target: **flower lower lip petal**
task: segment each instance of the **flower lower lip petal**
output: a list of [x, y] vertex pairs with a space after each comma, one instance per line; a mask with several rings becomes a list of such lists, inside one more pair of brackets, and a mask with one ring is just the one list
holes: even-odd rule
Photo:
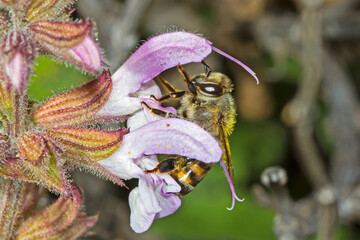
[[141, 157], [142, 155], [163, 154], [172, 154], [185, 156], [199, 160], [206, 163], [217, 162], [221, 159], [222, 151], [217, 141], [210, 134], [200, 127], [192, 122], [180, 119], [166, 118], [149, 123], [135, 130], [124, 136], [123, 142], [119, 150], [122, 156], [134, 159]]

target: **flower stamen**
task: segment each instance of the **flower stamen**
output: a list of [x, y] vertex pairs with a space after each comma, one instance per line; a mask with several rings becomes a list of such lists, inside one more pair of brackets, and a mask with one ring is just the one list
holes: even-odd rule
[[255, 72], [253, 71], [246, 65], [237, 59], [224, 52], [217, 48], [212, 45], [211, 44], [211, 49], [216, 52], [225, 57], [231, 60], [236, 63], [242, 67], [248, 72], [256, 79], [257, 83], [258, 85], [259, 83], [259, 81], [257, 77]]
[[226, 177], [229, 184], [230, 190], [231, 190], [232, 198], [232, 204], [230, 208], [227, 208], [227, 210], [232, 211], [235, 205], [235, 200], [240, 201], [238, 202], [242, 202], [246, 199], [240, 199], [236, 194], [234, 186], [226, 167], [224, 162], [222, 158], [220, 161], [220, 162]]

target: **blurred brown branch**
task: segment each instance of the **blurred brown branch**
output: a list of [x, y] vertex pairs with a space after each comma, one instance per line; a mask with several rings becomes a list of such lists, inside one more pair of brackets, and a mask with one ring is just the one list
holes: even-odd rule
[[[318, 239], [334, 239], [334, 233], [338, 215], [341, 220], [359, 220], [360, 213], [358, 207], [359, 203], [358, 187], [355, 183], [359, 181], [359, 133], [357, 125], [358, 119], [357, 101], [353, 86], [343, 67], [336, 59], [328, 49], [324, 49], [322, 42], [329, 40], [352, 39], [359, 37], [359, 17], [350, 10], [356, 1], [346, 1], [331, 7], [321, 8], [321, 1], [302, 1], [301, 14], [301, 20], [297, 20], [296, 15], [278, 16], [265, 16], [256, 23], [256, 32], [259, 42], [269, 50], [278, 54], [295, 53], [302, 58], [303, 76], [294, 99], [284, 109], [283, 116], [288, 124], [294, 127], [294, 134], [299, 152], [299, 162], [314, 188], [314, 194], [304, 199], [290, 204], [294, 206], [305, 200], [304, 208], [314, 210], [313, 216], [308, 218], [305, 222], [312, 222], [314, 217], [320, 224], [315, 231], [319, 232]], [[329, 107], [330, 128], [335, 141], [335, 150], [332, 154], [331, 159], [330, 171], [328, 171], [317, 144], [314, 138], [314, 107], [319, 98], [319, 90], [323, 90], [325, 94], [325, 100]], [[287, 218], [291, 211], [296, 216], [301, 213], [294, 207], [288, 212], [288, 206], [281, 205], [281, 209], [276, 208], [278, 212], [277, 219]], [[261, 203], [266, 197], [266, 192], [257, 185], [255, 192]], [[285, 235], [279, 231], [285, 227], [275, 220], [275, 231], [280, 240]], [[306, 236], [293, 230], [291, 237], [286, 239], [301, 239]], [[270, 49], [276, 41], [280, 49]], [[270, 188], [275, 196], [279, 194], [270, 185]], [[313, 208], [314, 200], [318, 208]], [[301, 222], [302, 218], [298, 217], [297, 222]], [[320, 85], [322, 78], [324, 82]], [[272, 200], [276, 202], [276, 197]]]

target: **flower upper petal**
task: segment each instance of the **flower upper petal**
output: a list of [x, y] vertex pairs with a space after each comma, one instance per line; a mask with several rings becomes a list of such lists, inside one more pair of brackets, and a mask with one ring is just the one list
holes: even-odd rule
[[81, 42], [71, 48], [68, 49], [61, 54], [61, 51], [59, 54], [63, 55], [64, 58], [70, 60], [68, 61], [73, 61], [73, 62], [81, 67], [83, 67], [90, 71], [97, 70], [99, 70], [101, 66], [101, 55], [97, 45], [93, 39], [89, 36], [87, 34]]
[[211, 46], [207, 40], [194, 34], [185, 32], [173, 32], [159, 35], [150, 39], [145, 43], [114, 73], [113, 78], [114, 82], [127, 80], [125, 81], [133, 83], [123, 87], [129, 88], [128, 93], [135, 92], [144, 83], [152, 79], [165, 70], [174, 67], [178, 64], [185, 64], [191, 62], [200, 62], [211, 53]]
[[142, 84], [147, 82], [165, 70], [173, 67], [179, 64], [186, 64], [192, 62], [200, 62], [211, 53], [211, 43], [205, 39], [194, 34], [185, 32], [172, 32], [159, 35], [150, 39], [141, 46], [113, 75], [114, 87], [109, 99], [102, 110], [98, 114], [109, 114], [111, 111], [114, 115], [122, 113], [116, 111], [117, 105], [121, 105], [124, 103], [118, 101], [118, 97], [135, 92], [140, 88]]
[[113, 104], [105, 104], [97, 113], [97, 115], [116, 116], [121, 116], [133, 113], [141, 108], [141, 101], [143, 101], [143, 98], [150, 97], [151, 94], [157, 97], [161, 97], [161, 92], [159, 88], [154, 81], [149, 81], [141, 86], [138, 90], [130, 95], [127, 91], [121, 91], [125, 89], [125, 88], [121, 90], [117, 91], [117, 95], [112, 97]]
[[210, 134], [200, 127], [192, 122], [180, 119], [166, 118], [149, 123], [135, 130], [124, 136], [122, 144], [116, 153], [123, 158], [137, 159], [143, 155], [162, 154], [172, 154], [185, 156], [199, 160], [208, 163], [220, 161], [222, 151], [217, 141]]

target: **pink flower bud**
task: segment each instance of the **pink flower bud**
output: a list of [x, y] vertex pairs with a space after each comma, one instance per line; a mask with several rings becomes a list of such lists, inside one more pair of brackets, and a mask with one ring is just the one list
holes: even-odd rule
[[2, 56], [3, 74], [8, 84], [20, 91], [22, 91], [27, 83], [30, 75], [30, 70], [33, 63], [34, 57], [35, 47], [34, 43], [21, 32], [17, 31], [14, 31], [5, 36], [1, 45], [0, 51]]

